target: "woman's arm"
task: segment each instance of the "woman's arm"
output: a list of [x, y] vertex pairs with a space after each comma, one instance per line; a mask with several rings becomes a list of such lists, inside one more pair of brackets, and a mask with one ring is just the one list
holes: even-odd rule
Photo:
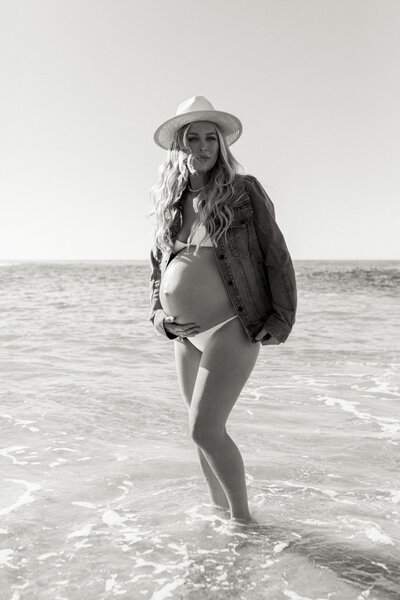
[[162, 308], [159, 296], [159, 292], [161, 280], [161, 268], [160, 268], [162, 256], [161, 250], [156, 246], [154, 246], [151, 252], [150, 258], [151, 262], [150, 289], [150, 306], [151, 304], [150, 320], [159, 333], [171, 339], [178, 337], [166, 331], [164, 325], [164, 320], [167, 316], [167, 315]]
[[254, 216], [254, 224], [257, 236], [263, 255], [269, 282], [272, 299], [273, 313], [266, 321], [262, 330], [263, 336], [269, 334], [280, 342], [285, 341], [292, 329], [295, 319], [297, 303], [296, 280], [292, 261], [283, 236], [275, 220], [275, 214], [272, 202], [261, 185], [254, 176], [245, 176], [246, 188], [251, 200]]

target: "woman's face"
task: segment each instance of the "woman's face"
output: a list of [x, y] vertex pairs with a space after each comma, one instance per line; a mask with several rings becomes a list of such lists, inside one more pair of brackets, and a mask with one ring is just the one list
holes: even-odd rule
[[217, 162], [219, 151], [219, 141], [216, 129], [213, 123], [205, 121], [199, 121], [191, 124], [187, 134], [188, 144], [195, 158], [195, 167], [197, 171], [203, 172], [207, 172], [211, 170]]

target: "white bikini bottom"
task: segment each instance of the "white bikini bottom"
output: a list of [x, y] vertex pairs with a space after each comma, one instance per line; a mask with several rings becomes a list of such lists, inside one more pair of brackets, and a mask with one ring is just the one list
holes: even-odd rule
[[194, 336], [190, 336], [189, 340], [199, 351], [203, 352], [209, 340], [216, 331], [222, 327], [227, 323], [232, 320], [239, 317], [235, 315], [226, 320], [202, 332], [201, 332]]

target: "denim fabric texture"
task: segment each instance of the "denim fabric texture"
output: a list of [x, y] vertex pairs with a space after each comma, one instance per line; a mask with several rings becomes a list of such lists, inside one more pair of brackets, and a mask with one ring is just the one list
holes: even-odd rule
[[[260, 342], [264, 345], [279, 344], [285, 342], [294, 325], [297, 302], [295, 273], [290, 255], [283, 236], [275, 220], [274, 205], [256, 178], [250, 175], [236, 175], [234, 180], [235, 198], [233, 206], [234, 218], [225, 238], [223, 235], [214, 248], [215, 257], [232, 304], [250, 340], [256, 344], [255, 336], [265, 326], [270, 334]], [[162, 276], [173, 254], [171, 251], [163, 252], [155, 246], [151, 253], [150, 300], [151, 304], [150, 320], [159, 332], [172, 340], [176, 337], [166, 332], [163, 325], [166, 315], [162, 308], [159, 298], [159, 289]], [[173, 239], [175, 239], [181, 226], [182, 203], [180, 199], [175, 203], [176, 212], [172, 226]]]

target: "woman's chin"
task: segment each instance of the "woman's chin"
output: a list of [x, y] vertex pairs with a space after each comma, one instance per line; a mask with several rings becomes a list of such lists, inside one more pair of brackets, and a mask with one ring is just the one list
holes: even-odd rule
[[208, 161], [205, 162], [201, 161], [197, 162], [197, 160], [194, 164], [194, 174], [203, 174], [207, 173], [212, 170], [212, 169], [215, 165]]

